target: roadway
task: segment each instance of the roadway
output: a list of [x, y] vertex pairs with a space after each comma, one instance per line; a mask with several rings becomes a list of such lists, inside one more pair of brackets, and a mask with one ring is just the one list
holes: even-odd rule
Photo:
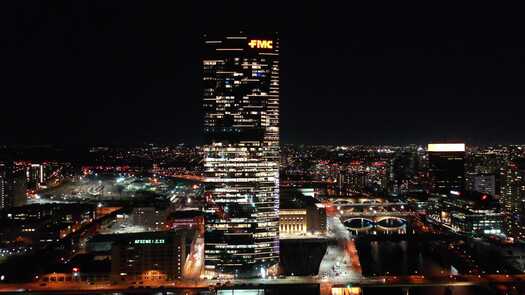
[[257, 278], [253, 279], [236, 279], [232, 281], [204, 280], [180, 280], [169, 282], [154, 281], [150, 282], [145, 282], [139, 286], [127, 283], [112, 284], [108, 283], [89, 284], [84, 282], [56, 282], [41, 286], [39, 282], [19, 284], [0, 284], [0, 292], [7, 293], [13, 293], [25, 291], [40, 292], [80, 292], [126, 292], [130, 290], [161, 289], [167, 291], [173, 290], [188, 289], [229, 288], [260, 288], [284, 285], [309, 284], [317, 284], [334, 287], [343, 287], [350, 284], [356, 287], [426, 287], [449, 286], [470, 286], [493, 285], [525, 284], [525, 274], [510, 275], [500, 274], [490, 275], [468, 275], [446, 276], [425, 276], [421, 275], [366, 277], [341, 279], [324, 279], [317, 276], [291, 276], [282, 278], [268, 279]]
[[186, 261], [184, 265], [183, 272], [183, 277], [187, 279], [191, 279], [195, 280], [199, 279], [203, 269], [204, 263], [204, 238], [198, 237], [196, 240], [191, 252]]
[[329, 216], [327, 219], [327, 226], [329, 235], [334, 237], [338, 243], [334, 244], [329, 244], [326, 252], [320, 264], [319, 271], [319, 276], [323, 282], [329, 281], [332, 282], [357, 281], [363, 278], [361, 268], [356, 266], [359, 266], [358, 256], [348, 250], [352, 248], [349, 244], [353, 243], [353, 242], [349, 233], [340, 220], [339, 216]]

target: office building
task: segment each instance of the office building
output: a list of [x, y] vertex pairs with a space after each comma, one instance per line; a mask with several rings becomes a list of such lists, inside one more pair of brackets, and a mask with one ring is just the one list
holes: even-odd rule
[[12, 162], [8, 161], [0, 162], [0, 209], [10, 208], [10, 207], [22, 205], [25, 203], [25, 180], [20, 172], [18, 167]]
[[395, 154], [391, 160], [389, 166], [390, 174], [389, 178], [390, 182], [390, 191], [395, 194], [405, 194], [413, 187], [413, 183], [416, 176], [418, 165], [416, 152], [411, 152], [403, 151]]
[[28, 190], [32, 193], [36, 192], [43, 185], [45, 177], [45, 173], [44, 166], [43, 164], [36, 164], [32, 163], [34, 164], [30, 164], [27, 166], [26, 177], [26, 181]]
[[204, 117], [204, 129], [206, 137], [204, 168], [206, 195], [208, 202], [205, 239], [205, 267], [207, 272], [250, 276], [261, 273], [270, 267], [278, 264], [279, 257], [279, 127], [279, 43], [276, 36], [254, 36], [240, 33], [227, 36], [205, 36], [204, 53], [202, 62], [204, 91], [203, 95]]
[[195, 236], [195, 231], [184, 229], [183, 230], [118, 234], [97, 235], [87, 242], [86, 248], [88, 252], [99, 260], [109, 258], [111, 262], [111, 277], [113, 281], [158, 281], [179, 279], [182, 278], [184, 265], [194, 244]]
[[501, 202], [505, 211], [507, 214], [505, 221], [505, 233], [510, 237], [522, 240], [525, 240], [525, 159], [521, 157], [517, 157], [508, 161], [501, 169], [500, 175], [502, 180], [501, 191]]
[[446, 195], [451, 191], [461, 191], [465, 190], [465, 143], [430, 143], [428, 147], [429, 174], [431, 182], [431, 189], [433, 193]]
[[483, 193], [468, 191], [453, 191], [446, 196], [441, 196], [433, 198], [429, 201], [428, 218], [443, 225], [454, 231], [469, 234], [483, 235], [486, 234], [503, 234], [503, 227], [504, 215], [501, 210], [498, 200], [494, 196]]
[[467, 180], [468, 178], [468, 189], [473, 191], [490, 194], [491, 195], [496, 195], [496, 176], [493, 174], [473, 173], [468, 175]]
[[114, 280], [141, 280], [146, 281], [169, 280], [178, 279], [182, 278], [182, 272], [188, 253], [189, 248], [186, 243], [186, 231], [180, 231], [178, 232], [148, 232], [125, 235], [121, 235], [118, 240], [112, 245], [111, 256], [111, 275]]
[[8, 208], [13, 206], [14, 201], [11, 192], [10, 194], [11, 188], [11, 169], [9, 164], [5, 163], [0, 163], [0, 209]]

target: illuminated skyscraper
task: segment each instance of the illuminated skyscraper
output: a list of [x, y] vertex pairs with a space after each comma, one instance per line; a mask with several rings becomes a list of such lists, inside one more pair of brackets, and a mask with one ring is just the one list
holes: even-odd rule
[[5, 163], [1, 162], [0, 163], [0, 209], [8, 208], [12, 206], [13, 204], [13, 199], [11, 194], [10, 193], [10, 169], [11, 171], [10, 166]]
[[205, 266], [207, 272], [225, 273], [251, 276], [264, 272], [267, 268], [277, 264], [279, 260], [279, 59], [279, 42], [275, 36], [254, 36], [243, 34], [216, 37], [205, 36], [205, 53], [202, 61], [204, 90], [203, 103], [205, 113], [204, 126], [207, 143], [205, 150], [205, 178], [209, 213], [206, 222], [205, 245]]
[[430, 143], [428, 147], [429, 171], [432, 184], [432, 190], [434, 193], [447, 194], [451, 191], [456, 191], [460, 192], [465, 190], [465, 143]]
[[0, 161], [0, 209], [8, 208], [19, 205], [25, 203], [25, 180], [21, 174], [17, 169], [13, 163], [9, 161]]
[[32, 191], [35, 191], [40, 188], [40, 187], [44, 182], [44, 177], [45, 173], [43, 164], [30, 164], [27, 168], [26, 176], [27, 178], [27, 188]]

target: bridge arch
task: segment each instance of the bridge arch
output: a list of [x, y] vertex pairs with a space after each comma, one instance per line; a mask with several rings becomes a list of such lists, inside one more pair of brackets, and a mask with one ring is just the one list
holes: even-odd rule
[[369, 216], [349, 216], [346, 218], [341, 220], [344, 226], [349, 230], [358, 232], [362, 231], [366, 231], [376, 229], [387, 232], [401, 230], [405, 229], [409, 221], [406, 216], [398, 216], [387, 214], [389, 215]]
[[364, 231], [373, 228], [376, 224], [374, 220], [362, 217], [357, 217], [353, 218], [350, 218], [344, 221], [343, 223], [346, 228], [350, 230], [357, 231]]
[[395, 216], [384, 216], [376, 219], [376, 224], [375, 222], [376, 227], [386, 230], [393, 230], [400, 229], [406, 226], [408, 222], [405, 218], [403, 218]]

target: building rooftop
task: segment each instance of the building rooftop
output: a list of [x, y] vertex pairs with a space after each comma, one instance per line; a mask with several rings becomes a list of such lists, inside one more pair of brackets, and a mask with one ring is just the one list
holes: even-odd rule
[[496, 197], [486, 193], [482, 193], [474, 191], [466, 191], [456, 192], [452, 191], [447, 195], [446, 201], [456, 203], [468, 209], [473, 210], [482, 210], [496, 209], [500, 206], [498, 200]]
[[280, 202], [280, 209], [300, 209], [310, 207], [316, 207], [316, 204], [321, 202], [310, 196], [303, 195], [301, 192], [296, 189], [285, 189], [281, 191]]
[[90, 239], [88, 243], [116, 242], [124, 242], [132, 240], [143, 239], [155, 239], [160, 237], [164, 238], [169, 237], [173, 237], [178, 236], [182, 234], [185, 234], [189, 231], [185, 229], [178, 229], [174, 231], [167, 231], [145, 232], [130, 233], [118, 234], [108, 234], [96, 235], [91, 239]]
[[204, 213], [202, 211], [198, 210], [178, 210], [173, 212], [168, 215], [168, 219], [185, 219], [197, 217], [202, 216], [204, 216]]

